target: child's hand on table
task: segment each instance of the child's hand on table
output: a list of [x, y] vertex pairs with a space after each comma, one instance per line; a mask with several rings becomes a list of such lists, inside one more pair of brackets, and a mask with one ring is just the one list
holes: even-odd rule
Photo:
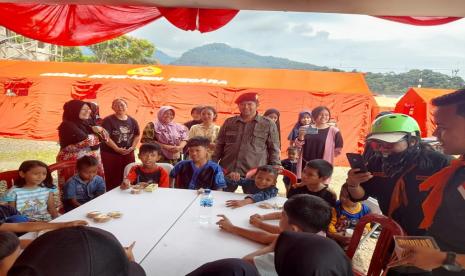
[[229, 207], [233, 208], [233, 209], [241, 207], [246, 205], [249, 204], [253, 203], [253, 201], [249, 198], [247, 198], [243, 200], [227, 200], [226, 202], [226, 206]]
[[234, 226], [228, 218], [224, 215], [220, 215], [216, 215], [221, 218], [216, 224], [218, 225], [220, 229], [225, 231], [228, 232], [232, 233], [235, 226]]
[[258, 214], [253, 214], [255, 215], [250, 216], [249, 223], [254, 226], [258, 227], [263, 221], [263, 217], [262, 216]]
[[131, 184], [129, 180], [128, 179], [124, 179], [121, 185], [120, 184], [120, 189], [123, 190], [129, 189], [130, 188], [130, 184]]

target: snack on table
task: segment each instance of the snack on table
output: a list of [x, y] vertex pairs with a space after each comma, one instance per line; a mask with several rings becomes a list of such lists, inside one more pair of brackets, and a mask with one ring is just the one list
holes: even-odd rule
[[141, 185], [137, 184], [135, 185], [134, 185], [129, 186], [133, 189], [142, 189], [143, 187]]
[[140, 194], [142, 190], [143, 189], [138, 189], [132, 188], [131, 190], [131, 194]]
[[107, 215], [111, 217], [112, 218], [121, 218], [123, 214], [121, 212], [117, 211], [112, 211], [107, 214]]
[[259, 208], [268, 209], [273, 209], [273, 205], [269, 204], [271, 203], [264, 202], [262, 204], [261, 202], [258, 206]]
[[93, 218], [99, 215], [101, 215], [101, 212], [97, 211], [93, 211], [86, 214], [88, 215], [85, 215], [89, 218]]
[[99, 214], [101, 215], [96, 216], [93, 218], [95, 222], [100, 223], [108, 222], [111, 218], [110, 216], [103, 214]]
[[267, 209], [271, 209], [280, 210], [283, 208], [283, 205], [279, 205], [276, 203], [270, 204], [272, 203], [263, 202], [258, 205], [259, 208]]
[[155, 183], [151, 184], [148, 184], [150, 185], [146, 186], [144, 190], [147, 192], [152, 192], [158, 188], [158, 184], [154, 184]]

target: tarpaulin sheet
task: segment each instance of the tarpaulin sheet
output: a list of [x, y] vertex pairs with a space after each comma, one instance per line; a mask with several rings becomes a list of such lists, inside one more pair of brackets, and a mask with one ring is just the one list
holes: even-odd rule
[[[234, 100], [241, 94], [247, 92], [258, 92], [260, 101], [259, 112], [263, 113], [267, 108], [276, 108], [281, 111], [282, 151], [289, 145], [286, 138], [295, 122], [300, 111], [322, 105], [328, 106], [342, 133], [345, 141], [344, 152], [360, 151], [373, 117], [377, 111], [377, 107], [362, 73], [325, 72], [298, 70], [172, 66], [118, 65], [79, 63], [33, 62], [19, 61], [0, 61], [0, 136], [45, 140], [57, 140], [57, 128], [61, 121], [63, 103], [73, 98], [96, 102], [100, 105], [101, 116], [112, 114], [111, 105], [112, 100], [118, 97], [124, 97], [129, 103], [129, 114], [137, 119], [141, 127], [153, 120], [160, 106], [171, 105], [176, 108], [176, 121], [182, 123], [190, 120], [190, 111], [192, 107], [200, 104], [214, 106], [219, 112], [218, 124], [222, 123], [224, 119], [238, 113]], [[345, 157], [340, 157], [335, 164], [345, 164]], [[18, 95], [21, 90], [22, 96]]]

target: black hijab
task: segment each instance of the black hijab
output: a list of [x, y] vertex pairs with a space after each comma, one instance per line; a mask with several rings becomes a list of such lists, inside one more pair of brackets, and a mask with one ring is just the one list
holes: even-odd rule
[[280, 124], [280, 114], [279, 110], [272, 108], [268, 109], [267, 109], [264, 114], [265, 117], [271, 114], [276, 114], [278, 116], [278, 120], [276, 121], [277, 131], [278, 129], [279, 140], [281, 143], [281, 139]]
[[90, 125], [88, 121], [83, 120], [79, 118], [79, 114], [81, 110], [84, 105], [89, 105], [86, 102], [78, 100], [72, 100], [65, 103], [63, 107], [63, 113], [62, 122], [58, 128], [59, 134], [59, 140], [61, 148], [63, 148], [69, 145], [78, 143], [86, 139], [87, 139], [88, 135], [93, 133]]
[[298, 232], [283, 232], [278, 239], [275, 248], [275, 267], [279, 276], [349, 276], [353, 275], [351, 264], [344, 252], [338, 244], [332, 240], [315, 234]]

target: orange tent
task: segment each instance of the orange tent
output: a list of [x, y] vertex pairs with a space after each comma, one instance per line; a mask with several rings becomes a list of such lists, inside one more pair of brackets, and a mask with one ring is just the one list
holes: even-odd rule
[[389, 111], [393, 111], [394, 110], [399, 98], [383, 96], [374, 96], [374, 97], [379, 109], [379, 112]]
[[422, 133], [422, 137], [431, 137], [435, 128], [435, 125], [433, 119], [433, 115], [434, 109], [431, 103], [431, 100], [436, 97], [441, 96], [452, 92], [455, 90], [442, 89], [420, 88], [409, 88], [406, 94], [400, 99], [396, 105], [395, 112], [409, 115], [415, 118], [419, 125]]
[[[370, 125], [372, 116], [376, 113], [376, 105], [362, 73], [322, 72], [297, 70], [170, 66], [124, 65], [14, 61], [0, 61], [0, 114], [3, 119], [0, 123], [0, 136], [45, 140], [57, 140], [57, 127], [61, 121], [63, 103], [73, 98], [96, 102], [100, 105], [100, 113], [103, 117], [112, 113], [111, 101], [118, 97], [124, 97], [129, 103], [129, 114], [137, 119], [141, 128], [155, 117], [158, 108], [163, 105], [172, 105], [177, 109], [176, 122], [184, 122], [190, 120], [190, 110], [193, 106], [201, 104], [215, 106], [219, 112], [218, 124], [239, 111], [233, 101], [239, 94], [253, 91], [259, 93], [260, 103], [259, 112], [263, 113], [267, 108], [276, 108], [281, 111], [282, 150], [285, 150], [288, 144], [286, 138], [296, 120], [299, 111], [325, 105], [329, 107], [345, 139], [345, 152], [352, 152], [360, 150]], [[338, 164], [345, 163], [345, 157], [339, 157]]]

